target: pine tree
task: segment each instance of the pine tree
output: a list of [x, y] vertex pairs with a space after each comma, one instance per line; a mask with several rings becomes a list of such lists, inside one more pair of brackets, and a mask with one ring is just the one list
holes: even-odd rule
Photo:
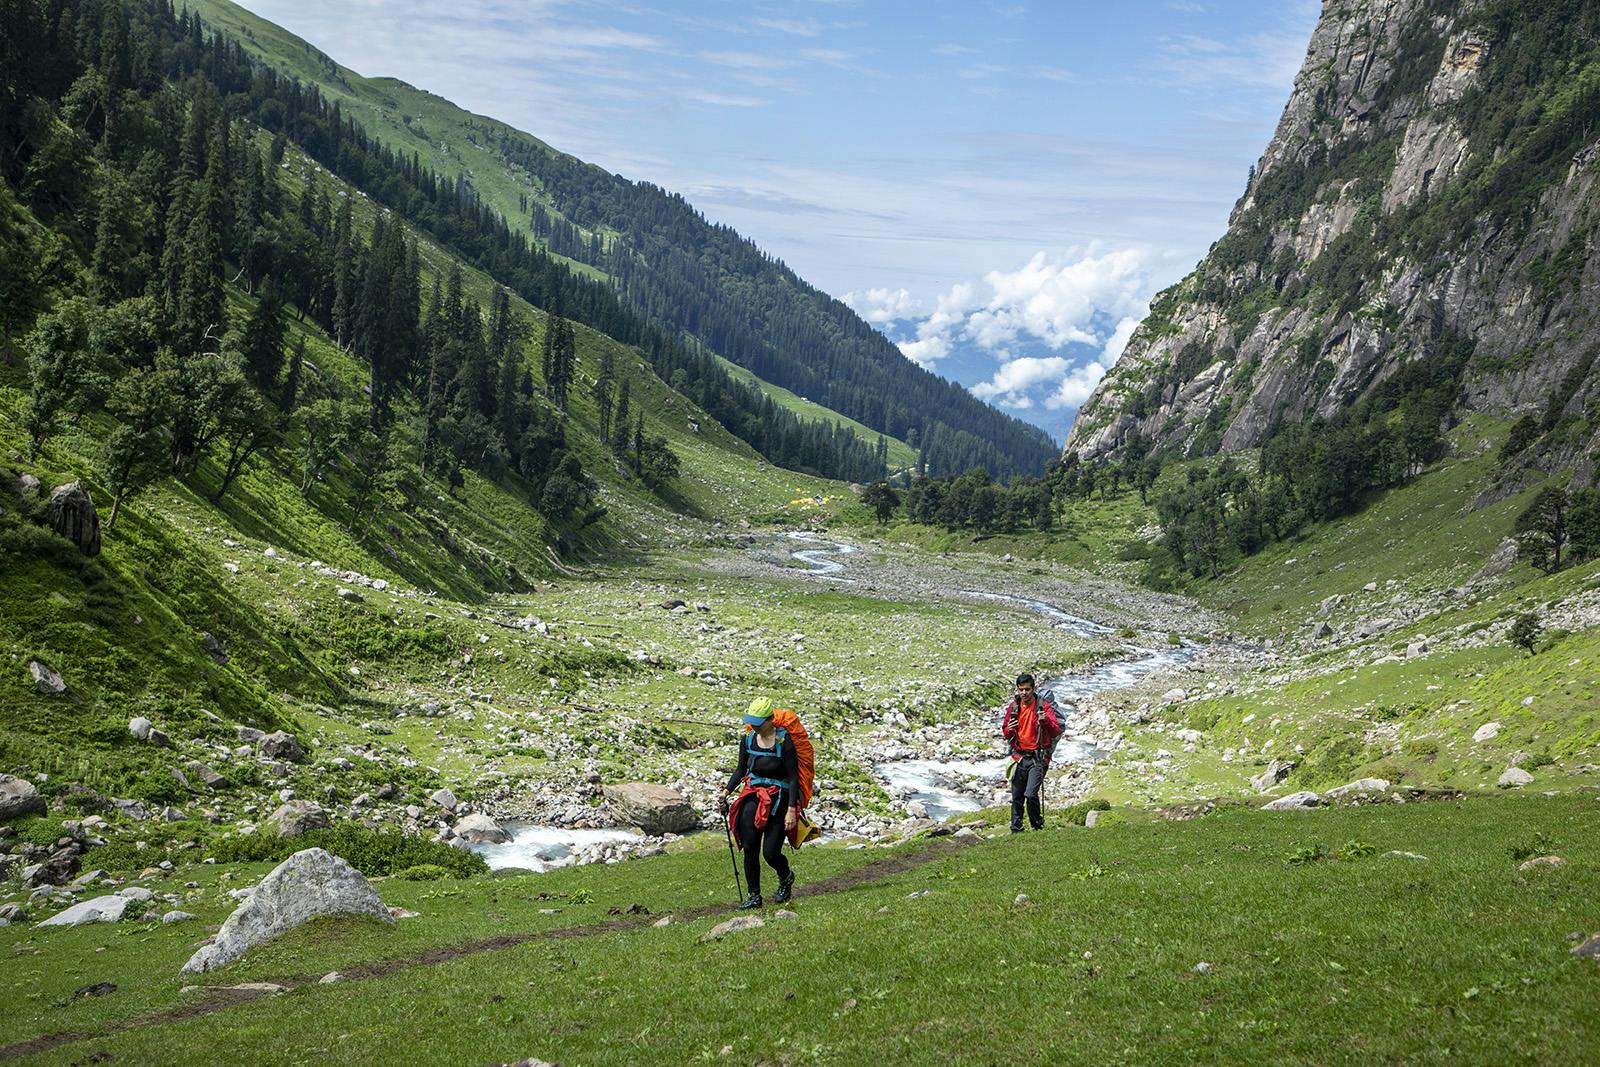
[[288, 370], [280, 402], [280, 410], [287, 414], [293, 411], [299, 398], [303, 368], [305, 349], [305, 338], [303, 334], [297, 339], [288, 363]]
[[610, 349], [606, 348], [602, 353], [597, 377], [592, 390], [592, 395], [597, 408], [600, 439], [609, 441], [611, 434], [611, 423], [613, 411], [613, 363]]
[[275, 390], [284, 364], [283, 347], [285, 329], [276, 284], [269, 278], [264, 281], [258, 302], [246, 322], [240, 344], [247, 371], [252, 382], [258, 390], [268, 394]]
[[619, 455], [624, 455], [628, 450], [632, 428], [630, 424], [630, 378], [624, 377], [621, 381], [612, 421], [613, 431], [611, 438], [612, 449]]

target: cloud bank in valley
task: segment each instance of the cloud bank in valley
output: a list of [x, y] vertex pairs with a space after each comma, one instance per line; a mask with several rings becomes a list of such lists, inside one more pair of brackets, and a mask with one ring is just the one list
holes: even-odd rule
[[874, 288], [845, 294], [843, 299], [868, 321], [885, 330], [908, 358], [942, 373], [951, 356], [964, 353], [969, 376], [978, 360], [978, 378], [969, 388], [977, 396], [1006, 408], [1027, 412], [1040, 407], [1065, 414], [1081, 405], [1119, 356], [1147, 308], [1155, 287], [1145, 254], [1135, 248], [1109, 249], [1093, 245], [1056, 254], [1040, 250], [1016, 269], [990, 271], [979, 280], [959, 282], [939, 295], [930, 310], [905, 289]]

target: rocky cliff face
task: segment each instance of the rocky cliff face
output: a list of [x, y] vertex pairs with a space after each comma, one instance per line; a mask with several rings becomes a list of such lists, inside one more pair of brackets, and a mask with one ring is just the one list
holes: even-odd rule
[[1470, 350], [1446, 423], [1468, 409], [1537, 419], [1539, 432], [1526, 457], [1542, 467], [1575, 466], [1580, 482], [1592, 482], [1600, 401], [1599, 267], [1594, 253], [1600, 210], [1600, 6], [1596, 0], [1327, 0], [1284, 114], [1223, 237], [1191, 276], [1158, 297], [1124, 354], [1080, 413], [1066, 446], [1087, 456], [1115, 453], [1136, 436], [1192, 455], [1255, 448], [1282, 422], [1333, 417], [1372, 392], [1401, 366], [1444, 349]]

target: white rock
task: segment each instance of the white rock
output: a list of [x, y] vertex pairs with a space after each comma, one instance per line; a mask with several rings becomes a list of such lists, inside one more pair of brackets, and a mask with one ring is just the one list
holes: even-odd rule
[[241, 957], [249, 949], [311, 919], [321, 916], [340, 914], [364, 914], [387, 924], [395, 921], [368, 881], [344, 860], [316, 847], [295, 853], [268, 874], [249, 897], [226, 921], [212, 942], [200, 948], [180, 970], [180, 976], [213, 970]]
[[480, 812], [464, 816], [456, 822], [453, 828], [457, 837], [471, 843], [507, 843], [513, 840], [512, 836], [491, 817]]
[[76, 904], [37, 924], [41, 927], [58, 926], [81, 926], [89, 923], [121, 921], [128, 907], [134, 903], [130, 897], [119, 895], [107, 895]]
[[1511, 767], [1504, 771], [1497, 780], [1497, 785], [1504, 788], [1510, 788], [1519, 787], [1531, 784], [1534, 780], [1533, 775], [1519, 767]]
[[747, 930], [761, 928], [765, 926], [765, 922], [760, 916], [746, 915], [730, 919], [711, 928], [701, 939], [703, 941], [718, 940], [730, 934]]
[[1301, 791], [1272, 801], [1264, 805], [1262, 809], [1275, 811], [1288, 810], [1301, 810], [1321, 806], [1323, 802], [1322, 797], [1315, 792]]
[[1475, 742], [1482, 742], [1490, 740], [1496, 737], [1502, 728], [1500, 722], [1488, 722], [1479, 727], [1472, 737]]
[[1341, 798], [1348, 795], [1354, 794], [1380, 792], [1386, 791], [1391, 784], [1388, 780], [1370, 777], [1361, 779], [1327, 790], [1326, 795], [1331, 798]]
[[141, 717], [135, 717], [129, 720], [128, 729], [130, 734], [140, 740], [148, 740], [154, 724], [147, 718]]

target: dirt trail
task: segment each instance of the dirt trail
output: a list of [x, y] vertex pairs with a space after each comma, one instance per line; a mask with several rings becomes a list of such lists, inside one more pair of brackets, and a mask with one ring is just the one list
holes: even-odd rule
[[[0, 1062], [48, 1052], [75, 1042], [107, 1038], [132, 1029], [178, 1023], [278, 993], [273, 987], [294, 990], [318, 984], [320, 976], [302, 975], [253, 983], [264, 988], [243, 989], [211, 988], [184, 1005], [110, 1022], [99, 1030], [55, 1032], [0, 1048]], [[512, 948], [533, 942], [582, 938], [639, 929], [655, 921], [659, 916], [637, 916], [578, 926], [526, 932], [445, 945], [393, 959], [357, 964], [339, 970], [346, 982], [379, 978], [411, 968], [441, 964], [469, 956]], [[852, 870], [800, 887], [797, 903], [812, 897], [842, 892], [891, 877], [954, 853], [969, 842], [937, 837], [920, 848], [874, 860]], [[728, 905], [710, 905], [672, 912], [675, 922], [689, 921], [736, 910]]]

